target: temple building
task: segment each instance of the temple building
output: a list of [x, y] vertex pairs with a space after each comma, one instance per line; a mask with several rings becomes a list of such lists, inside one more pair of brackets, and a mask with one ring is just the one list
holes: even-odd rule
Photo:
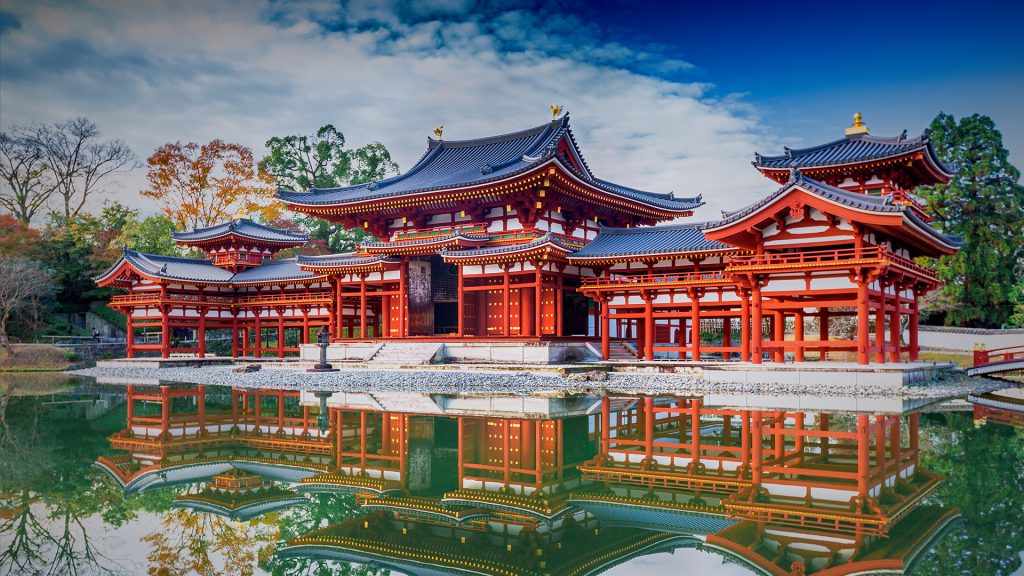
[[[306, 237], [243, 219], [174, 236], [179, 243], [207, 252], [205, 260], [146, 255], [130, 250], [96, 282], [128, 290], [110, 303], [128, 316], [128, 357], [145, 352], [206, 354], [207, 330], [223, 330], [233, 357], [298, 354], [316, 329], [327, 327], [338, 350], [363, 345], [368, 359], [381, 350], [367, 345], [384, 342], [440, 342], [472, 360], [472, 346], [493, 342], [577, 349], [575, 357], [591, 355], [603, 360], [743, 361], [752, 363], [821, 360], [840, 353], [862, 364], [917, 360], [919, 297], [940, 285], [934, 272], [913, 259], [954, 254], [960, 244], [930, 226], [931, 219], [912, 192], [913, 187], [947, 182], [954, 172], [937, 158], [927, 136], [872, 137], [859, 115], [841, 140], [776, 156], [755, 155], [754, 167], [781, 187], [756, 203], [707, 222], [686, 222], [703, 203], [700, 197], [634, 189], [598, 178], [585, 160], [565, 116], [529, 130], [474, 140], [429, 139], [426, 153], [404, 174], [375, 182], [339, 188], [279, 192], [278, 197], [289, 209], [372, 234], [351, 253], [273, 259], [278, 250], [302, 246]], [[854, 335], [831, 333], [830, 320], [843, 316], [857, 318]], [[550, 353], [549, 360], [570, 358]]]

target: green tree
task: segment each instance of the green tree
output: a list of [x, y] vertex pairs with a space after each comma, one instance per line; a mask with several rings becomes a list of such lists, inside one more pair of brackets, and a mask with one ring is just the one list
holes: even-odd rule
[[[307, 190], [311, 188], [328, 188], [360, 184], [378, 180], [399, 173], [399, 168], [384, 145], [378, 142], [371, 143], [355, 149], [346, 148], [344, 135], [331, 124], [323, 125], [314, 135], [294, 135], [270, 138], [265, 144], [269, 152], [259, 163], [260, 170], [273, 176], [279, 187], [294, 190]], [[297, 219], [309, 232], [312, 239], [323, 241], [327, 249], [333, 252], [351, 251], [366, 234], [362, 229], [346, 230], [343, 226], [303, 215]]]
[[152, 216], [139, 220], [135, 220], [127, 224], [118, 238], [117, 243], [128, 248], [149, 254], [176, 256], [181, 254], [181, 250], [178, 244], [173, 239], [172, 234], [175, 230], [173, 222], [165, 216]]
[[1019, 184], [1020, 172], [1010, 162], [1000, 134], [991, 118], [976, 114], [956, 120], [952, 115], [940, 113], [930, 125], [932, 141], [940, 157], [958, 168], [958, 172], [949, 183], [918, 189], [944, 233], [962, 235], [965, 244], [957, 255], [941, 258], [935, 268], [945, 285], [935, 301], [943, 303], [936, 311], [944, 313], [946, 325], [998, 327], [1006, 323], [1013, 310], [1012, 297], [1024, 256], [1024, 188]]

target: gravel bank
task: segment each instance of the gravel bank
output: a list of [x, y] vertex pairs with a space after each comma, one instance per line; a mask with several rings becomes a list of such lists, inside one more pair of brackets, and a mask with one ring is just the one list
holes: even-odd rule
[[580, 381], [578, 377], [567, 377], [548, 372], [514, 371], [451, 371], [400, 369], [346, 369], [331, 373], [313, 373], [287, 368], [267, 368], [251, 373], [233, 373], [230, 366], [209, 366], [197, 368], [148, 368], [144, 367], [96, 368], [74, 371], [72, 374], [96, 378], [100, 383], [152, 383], [156, 381], [255, 388], [274, 388], [355, 392], [426, 392], [438, 394], [470, 393], [524, 395], [543, 393], [568, 393], [598, 390], [624, 394], [653, 393], [696, 395], [712, 393], [725, 394], [800, 394], [835, 397], [848, 396], [879, 396], [899, 398], [953, 398], [1011, 387], [1006, 381], [969, 377], [959, 372], [925, 386], [896, 387], [887, 385], [866, 386], [828, 385], [828, 376], [823, 374], [821, 383], [814, 385], [770, 384], [732, 384], [710, 383], [698, 377], [684, 374], [610, 373], [606, 381]]

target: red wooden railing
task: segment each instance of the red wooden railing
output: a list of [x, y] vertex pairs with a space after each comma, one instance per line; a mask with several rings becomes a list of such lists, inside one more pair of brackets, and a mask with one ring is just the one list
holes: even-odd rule
[[727, 276], [721, 271], [707, 272], [694, 272], [659, 274], [640, 274], [632, 276], [612, 275], [606, 277], [584, 278], [582, 284], [583, 288], [625, 284], [629, 285], [640, 284], [656, 284], [690, 282], [707, 281], [727, 281]]
[[974, 350], [974, 366], [976, 367], [984, 365], [1024, 359], [1024, 345], [985, 350], [987, 349], [978, 349]]
[[330, 291], [319, 290], [306, 293], [267, 294], [256, 296], [231, 297], [215, 296], [206, 296], [200, 297], [194, 294], [170, 294], [162, 298], [159, 293], [146, 292], [120, 295], [116, 295], [111, 298], [111, 304], [143, 304], [165, 302], [205, 303], [220, 304], [242, 305], [286, 303], [321, 302], [332, 298]]
[[767, 253], [758, 255], [740, 256], [735, 256], [731, 258], [728, 265], [728, 269], [737, 269], [751, 267], [793, 265], [829, 264], [833, 263], [840, 265], [850, 261], [869, 260], [885, 260], [899, 265], [924, 276], [935, 279], [935, 272], [914, 262], [913, 260], [897, 254], [885, 247], [873, 246], [867, 246], [860, 249], [852, 248], [776, 253]]

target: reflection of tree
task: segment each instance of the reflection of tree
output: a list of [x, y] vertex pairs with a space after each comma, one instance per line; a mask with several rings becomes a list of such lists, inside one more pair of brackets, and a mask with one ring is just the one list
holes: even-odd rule
[[116, 416], [91, 423], [64, 409], [47, 406], [44, 398], [15, 398], [10, 402], [7, 426], [0, 429], [0, 573], [37, 574], [115, 573], [123, 570], [117, 563], [102, 553], [103, 546], [87, 528], [87, 519], [98, 514], [121, 522], [137, 514], [137, 510], [146, 506], [159, 507], [157, 498], [146, 498], [135, 501], [125, 498], [122, 490], [90, 466], [96, 457], [107, 450], [106, 436], [116, 424]]
[[[309, 494], [309, 505], [291, 508], [280, 519], [280, 539], [285, 540], [299, 536], [355, 516], [358, 512], [354, 497], [348, 494]], [[384, 576], [390, 571], [364, 565], [356, 566], [351, 564], [334, 561], [309, 558], [285, 558], [275, 555], [262, 560], [260, 567], [275, 576]]]
[[948, 413], [932, 416], [928, 426], [922, 429], [922, 465], [947, 477], [934, 499], [945, 506], [958, 508], [963, 516], [963, 526], [945, 536], [921, 562], [915, 573], [922, 575], [968, 574], [980, 576], [1000, 576], [1010, 574], [1021, 566], [1020, 551], [1024, 549], [1024, 438], [1009, 427], [990, 424], [974, 430], [970, 414]]
[[[252, 575], [257, 562], [270, 556], [279, 532], [276, 514], [269, 514], [261, 518], [242, 523], [210, 513], [196, 512], [186, 509], [177, 509], [166, 514], [158, 530], [141, 539], [152, 547], [148, 556], [149, 568], [148, 573], [153, 576], [174, 576], [194, 573], [201, 576], [219, 574]], [[220, 560], [218, 564], [213, 563], [215, 559]]]

